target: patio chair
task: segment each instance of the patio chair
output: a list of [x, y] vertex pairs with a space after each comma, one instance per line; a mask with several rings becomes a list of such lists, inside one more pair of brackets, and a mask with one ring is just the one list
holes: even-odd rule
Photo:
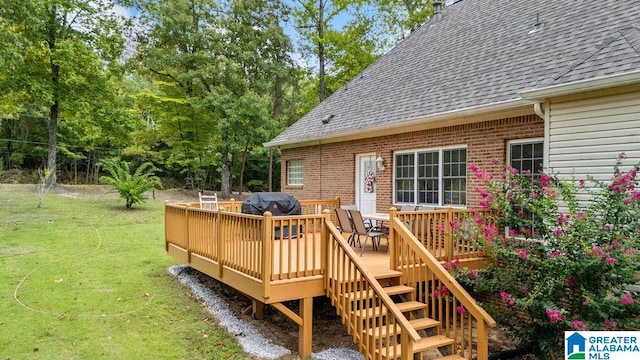
[[358, 210], [350, 210], [351, 218], [352, 219], [355, 232], [355, 236], [356, 236], [359, 243], [360, 236], [365, 236], [365, 240], [360, 254], [362, 256], [366, 247], [367, 240], [371, 237], [373, 250], [377, 251], [381, 238], [386, 233], [373, 229], [367, 228], [363, 219], [361, 212]]
[[335, 211], [338, 221], [339, 225], [339, 229], [341, 233], [349, 233], [348, 244], [351, 246], [355, 246], [355, 234], [353, 230], [352, 222], [347, 210], [340, 208], [336, 208]]
[[203, 192], [199, 192], [199, 196], [200, 206], [201, 209], [218, 210], [218, 205], [217, 194], [215, 193], [207, 194], [203, 194]]
[[400, 211], [415, 211], [417, 210], [417, 206], [411, 205], [402, 205]]

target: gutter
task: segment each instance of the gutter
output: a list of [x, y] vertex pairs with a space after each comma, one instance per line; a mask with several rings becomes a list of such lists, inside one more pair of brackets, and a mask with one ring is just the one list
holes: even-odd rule
[[[323, 136], [292, 141], [272, 141], [262, 144], [266, 147], [291, 147], [294, 145], [316, 145], [329, 141], [333, 142], [337, 139], [346, 138], [366, 138], [368, 134], [383, 132], [389, 135], [394, 134], [401, 128], [438, 122], [442, 122], [455, 119], [467, 118], [490, 113], [510, 110], [518, 108], [531, 106], [531, 102], [521, 98], [483, 105], [475, 106], [449, 111], [421, 117], [411, 118], [405, 120], [366, 129], [367, 130], [354, 130], [337, 134], [330, 134]], [[405, 132], [403, 130], [398, 132]]]

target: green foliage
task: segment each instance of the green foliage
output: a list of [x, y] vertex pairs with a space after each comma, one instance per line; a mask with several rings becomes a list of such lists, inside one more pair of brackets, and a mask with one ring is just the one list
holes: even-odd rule
[[219, 179], [223, 197], [229, 196], [232, 177], [233, 161], [248, 149], [260, 147], [282, 128], [277, 123], [284, 108], [282, 96], [292, 64], [290, 57], [291, 45], [279, 22], [287, 11], [279, 1], [199, 0], [193, 1], [180, 0], [162, 1], [140, 0], [134, 2], [139, 11], [140, 26], [138, 56], [131, 61], [140, 75], [150, 83], [149, 89], [141, 91], [136, 99], [140, 113], [153, 120], [156, 128], [143, 135], [149, 146], [162, 152], [169, 173], [178, 174], [190, 180], [193, 186], [204, 187], [208, 179]]
[[[623, 172], [621, 156], [615, 167], [612, 179], [606, 183], [593, 178], [564, 180], [544, 174], [520, 174], [508, 167], [506, 178], [497, 180], [480, 168], [472, 166], [472, 170], [485, 184], [479, 190], [485, 212], [474, 213], [460, 232], [460, 236], [473, 236], [480, 246], [485, 246], [491, 260], [489, 269], [477, 272], [457, 269], [458, 278], [476, 291], [499, 294], [505, 306], [500, 317], [507, 317], [518, 339], [541, 358], [548, 358], [563, 348], [563, 332], [569, 330], [612, 330], [637, 329], [640, 324], [640, 296], [633, 285], [639, 281], [640, 265], [640, 224], [638, 220], [640, 197], [638, 176], [639, 164]], [[508, 237], [504, 233], [504, 226], [509, 227]]]
[[147, 162], [143, 163], [137, 167], [135, 171], [131, 174], [130, 164], [117, 158], [107, 159], [100, 162], [104, 170], [108, 172], [111, 176], [101, 176], [99, 179], [100, 183], [108, 185], [118, 192], [121, 198], [125, 199], [126, 203], [125, 208], [130, 208], [135, 204], [142, 203], [146, 198], [143, 193], [150, 190], [154, 190], [161, 185], [160, 178], [154, 174], [155, 168], [151, 163]]
[[[48, 137], [44, 140], [49, 145], [47, 167], [52, 170], [51, 181], [56, 179], [59, 147], [76, 148], [83, 145], [96, 146], [120, 137], [117, 130], [123, 128], [126, 135], [125, 116], [121, 113], [114, 85], [121, 75], [118, 60], [124, 48], [124, 43], [116, 16], [110, 10], [115, 4], [110, 0], [33, 0], [29, 1], [3, 1], [0, 7], [0, 40], [3, 50], [0, 54], [0, 80], [0, 101], [3, 111], [15, 118], [25, 115], [47, 118]], [[58, 146], [58, 136], [65, 141]]]

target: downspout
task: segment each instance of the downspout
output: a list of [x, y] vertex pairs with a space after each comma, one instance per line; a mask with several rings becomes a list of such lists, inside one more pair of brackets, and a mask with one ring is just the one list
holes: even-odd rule
[[544, 111], [540, 102], [536, 102], [535, 104], [534, 102], [534, 110], [535, 114], [539, 116], [541, 119], [545, 119], [545, 115]]

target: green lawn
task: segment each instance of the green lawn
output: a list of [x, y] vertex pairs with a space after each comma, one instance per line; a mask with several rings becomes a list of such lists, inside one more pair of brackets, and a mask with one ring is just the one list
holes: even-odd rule
[[163, 202], [151, 199], [129, 211], [124, 210], [124, 201], [112, 195], [75, 198], [54, 193], [47, 194], [42, 208], [37, 208], [38, 199], [35, 187], [0, 184], [0, 317], [0, 360], [35, 359], [243, 359], [250, 358], [239, 349], [234, 339], [215, 323], [183, 286], [166, 272], [167, 267], [177, 263], [164, 253]]

